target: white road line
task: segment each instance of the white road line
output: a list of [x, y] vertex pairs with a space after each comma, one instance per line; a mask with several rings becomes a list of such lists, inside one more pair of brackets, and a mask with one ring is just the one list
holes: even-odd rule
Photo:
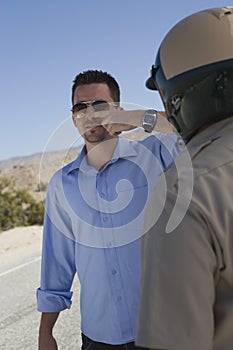
[[0, 278], [5, 275], [15, 271], [26, 266], [38, 261], [42, 259], [41, 258], [40, 256], [38, 257], [37, 257], [31, 260], [30, 261], [23, 264], [19, 265], [15, 267], [5, 271], [1, 273], [0, 274]]

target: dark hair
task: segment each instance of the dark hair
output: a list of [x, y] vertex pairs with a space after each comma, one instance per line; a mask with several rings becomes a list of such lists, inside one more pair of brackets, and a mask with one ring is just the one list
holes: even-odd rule
[[77, 75], [73, 81], [72, 92], [72, 105], [73, 103], [74, 97], [74, 93], [76, 88], [81, 85], [86, 85], [94, 83], [105, 83], [109, 88], [111, 96], [114, 102], [120, 102], [120, 90], [119, 86], [117, 82], [109, 73], [97, 70], [87, 70]]

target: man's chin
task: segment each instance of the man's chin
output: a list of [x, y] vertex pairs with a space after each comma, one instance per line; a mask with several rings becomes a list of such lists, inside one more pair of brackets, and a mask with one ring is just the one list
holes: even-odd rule
[[100, 127], [93, 127], [95, 128], [91, 128], [86, 131], [84, 135], [84, 139], [88, 141], [89, 142], [100, 142], [104, 140], [106, 136], [106, 130], [100, 130], [104, 128]]

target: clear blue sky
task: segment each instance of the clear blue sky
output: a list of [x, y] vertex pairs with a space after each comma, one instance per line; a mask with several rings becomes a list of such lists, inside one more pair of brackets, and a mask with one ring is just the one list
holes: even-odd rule
[[[1, 117], [0, 140], [0, 160], [16, 156], [28, 155], [42, 151], [58, 126], [71, 116], [69, 111], [71, 106], [70, 93], [73, 78], [81, 71], [89, 69], [101, 69], [110, 73], [118, 80], [122, 91], [121, 100], [128, 103], [134, 103], [147, 107], [161, 109], [162, 105], [158, 94], [146, 89], [144, 83], [147, 78], [157, 50], [161, 41], [171, 27], [185, 16], [206, 8], [232, 5], [231, 1], [209, 0], [203, 1], [173, 0], [56, 0], [0, 0], [0, 43], [1, 47], [0, 62], [0, 97]], [[62, 144], [63, 136], [61, 132], [58, 136], [58, 144], [60, 138]]]

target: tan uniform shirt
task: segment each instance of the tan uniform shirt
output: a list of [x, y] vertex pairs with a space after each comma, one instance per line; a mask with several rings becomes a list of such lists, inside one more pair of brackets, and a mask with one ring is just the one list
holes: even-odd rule
[[[177, 198], [179, 183], [175, 166], [171, 166], [166, 173], [166, 181], [168, 188], [166, 195], [166, 201], [159, 219], [143, 238], [142, 245], [142, 295], [139, 319], [137, 345], [155, 349], [182, 350], [233, 350], [233, 344], [233, 118], [228, 118], [209, 127], [193, 138], [187, 145], [191, 156], [193, 169], [193, 191], [189, 207], [183, 219], [171, 233], [165, 233], [167, 223]], [[156, 203], [161, 202], [161, 192], [158, 185], [153, 194], [146, 214], [145, 223], [153, 216], [156, 210]], [[178, 214], [183, 210], [182, 203], [187, 203], [188, 192], [184, 190], [182, 194], [183, 198], [178, 207]]]

